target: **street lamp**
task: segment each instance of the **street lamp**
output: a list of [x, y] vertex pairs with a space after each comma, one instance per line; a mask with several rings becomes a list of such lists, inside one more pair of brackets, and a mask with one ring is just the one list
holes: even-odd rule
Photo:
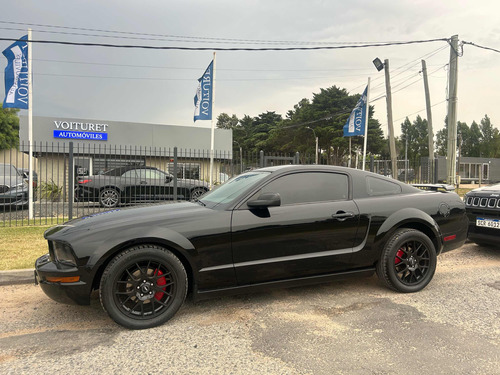
[[317, 137], [314, 129], [308, 126], [305, 128], [312, 130], [313, 134], [315, 138], [315, 164], [318, 165], [318, 137]]
[[392, 174], [393, 178], [397, 179], [397, 158], [396, 153], [394, 131], [393, 127], [392, 108], [392, 99], [390, 82], [389, 65], [389, 60], [385, 58], [384, 63], [377, 57], [373, 62], [373, 63], [378, 71], [384, 69], [385, 73], [386, 93], [387, 114], [389, 143], [391, 158], [392, 170]]

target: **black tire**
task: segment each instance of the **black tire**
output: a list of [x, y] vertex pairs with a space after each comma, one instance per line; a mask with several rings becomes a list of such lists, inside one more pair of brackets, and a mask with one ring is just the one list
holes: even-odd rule
[[200, 197], [208, 191], [203, 188], [195, 188], [191, 190], [191, 199], [196, 199]]
[[101, 207], [108, 208], [114, 208], [118, 206], [120, 202], [121, 198], [121, 196], [120, 191], [115, 188], [111, 187], [107, 187], [102, 189], [99, 193], [99, 202], [101, 206]]
[[423, 233], [417, 230], [411, 229], [398, 229], [388, 241], [382, 252], [380, 260], [377, 265], [377, 273], [382, 282], [391, 289], [405, 293], [412, 293], [422, 290], [432, 279], [435, 272], [437, 261], [437, 257], [435, 247], [432, 241]]
[[187, 274], [181, 261], [172, 253], [164, 248], [152, 245], [145, 245], [131, 248], [117, 255], [106, 268], [101, 279], [99, 291], [101, 304], [103, 308], [115, 322], [129, 329], [145, 329], [160, 325], [172, 318], [184, 302], [188, 288]]

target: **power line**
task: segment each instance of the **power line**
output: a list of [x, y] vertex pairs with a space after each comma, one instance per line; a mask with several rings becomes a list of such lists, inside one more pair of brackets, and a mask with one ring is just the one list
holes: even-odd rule
[[[352, 49], [374, 47], [381, 47], [418, 44], [435, 42], [440, 41], [449, 41], [445, 38], [438, 39], [433, 39], [413, 41], [397, 42], [385, 42], [369, 44], [352, 45], [330, 46], [298, 47], [275, 47], [253, 48], [234, 47], [230, 48], [214, 47], [193, 47], [171, 46], [130, 45], [99, 43], [79, 42], [48, 40], [28, 40], [28, 42], [42, 44], [54, 44], [80, 46], [114, 48], [137, 49], [166, 50], [202, 51], [245, 51], [249, 52], [266, 51], [290, 51], [321, 50]], [[0, 38], [0, 40], [7, 41], [21, 41], [17, 38]]]
[[492, 51], [499, 53], [500, 53], [500, 50], [494, 48], [488, 47], [483, 46], [475, 44], [475, 43], [463, 41], [462, 44], [465, 45], [470, 45], [479, 48]]

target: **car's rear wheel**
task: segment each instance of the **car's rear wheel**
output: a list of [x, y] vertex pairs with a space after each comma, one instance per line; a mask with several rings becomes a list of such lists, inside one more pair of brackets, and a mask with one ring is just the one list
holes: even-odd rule
[[109, 208], [114, 208], [118, 206], [120, 202], [121, 196], [120, 191], [119, 191], [115, 188], [111, 187], [107, 187], [103, 189], [102, 189], [99, 194], [99, 202], [102, 207]]
[[184, 302], [188, 287], [187, 275], [184, 266], [174, 254], [167, 250], [157, 246], [149, 245], [133, 247], [117, 255], [106, 268], [101, 279], [100, 288], [100, 298], [103, 308], [115, 322], [127, 328], [134, 329], [142, 329], [154, 327], [162, 324], [172, 318]]
[[422, 290], [432, 279], [435, 272], [437, 261], [437, 257], [435, 247], [432, 241], [423, 233], [417, 230], [411, 229], [401, 229], [396, 231], [386, 244], [382, 252], [380, 260], [377, 265], [377, 273], [380, 279], [390, 288], [397, 291], [407, 293], [416, 292]]

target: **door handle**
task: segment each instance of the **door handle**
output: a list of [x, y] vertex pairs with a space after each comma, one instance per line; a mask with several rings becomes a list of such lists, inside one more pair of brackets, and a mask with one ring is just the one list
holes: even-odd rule
[[343, 221], [349, 218], [352, 218], [356, 215], [352, 212], [339, 211], [335, 214], [332, 214], [331, 217], [339, 221]]

